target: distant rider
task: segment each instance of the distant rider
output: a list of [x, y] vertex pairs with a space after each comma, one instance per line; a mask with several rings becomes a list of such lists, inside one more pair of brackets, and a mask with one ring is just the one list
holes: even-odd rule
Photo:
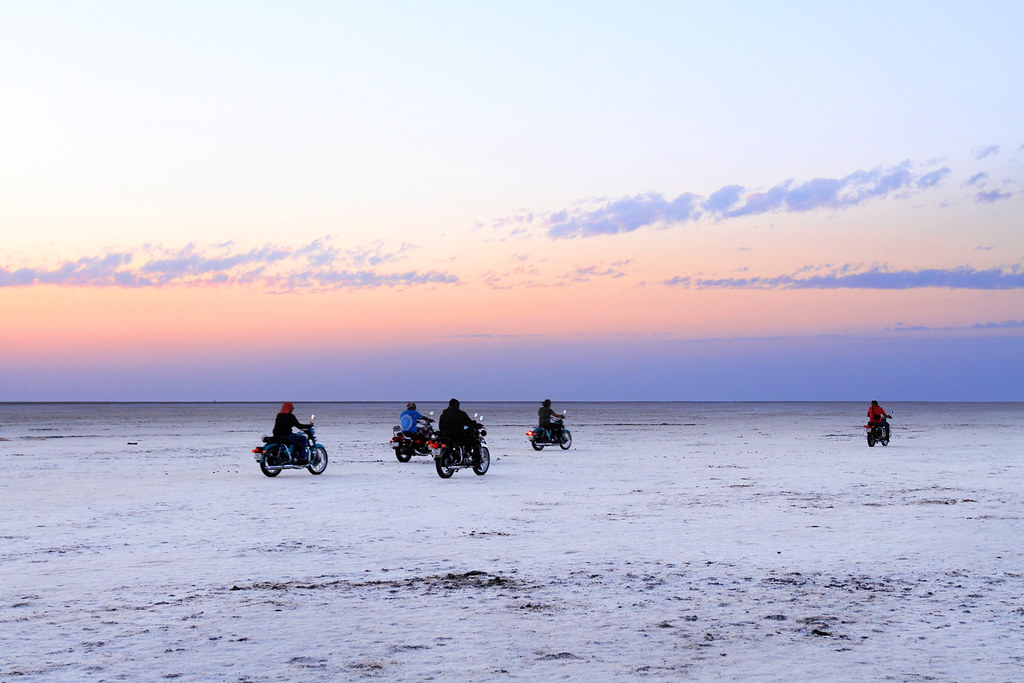
[[407, 435], [411, 437], [417, 436], [420, 430], [418, 421], [422, 420], [428, 423], [432, 422], [432, 419], [423, 415], [417, 411], [415, 402], [408, 402], [405, 411], [401, 412], [399, 423], [401, 430]]
[[883, 429], [885, 439], [889, 439], [890, 435], [890, 428], [886, 420], [891, 417], [878, 403], [876, 400], [872, 400], [871, 405], [868, 410], [867, 415], [869, 419], [867, 427], [872, 427], [877, 425], [881, 425]]
[[483, 426], [470, 418], [467, 413], [460, 409], [460, 402], [453, 397], [449, 402], [449, 407], [442, 412], [438, 422], [439, 431], [444, 438], [455, 444], [465, 446], [472, 446], [476, 444], [471, 437], [472, 431]]
[[538, 409], [539, 423], [540, 427], [549, 431], [553, 438], [560, 438], [562, 426], [560, 422], [557, 423], [552, 421], [552, 417], [563, 419], [566, 415], [555, 413], [551, 406], [551, 399], [546, 399], [542, 402], [542, 406]]
[[294, 461], [304, 460], [307, 438], [305, 434], [292, 432], [293, 427], [301, 430], [310, 428], [313, 424], [301, 424], [293, 414], [294, 407], [292, 402], [285, 402], [276, 417], [272, 435], [291, 448]]

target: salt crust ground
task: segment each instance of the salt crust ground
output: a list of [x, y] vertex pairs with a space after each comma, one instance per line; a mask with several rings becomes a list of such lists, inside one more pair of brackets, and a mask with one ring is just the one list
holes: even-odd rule
[[686, 679], [1011, 681], [1024, 679], [1024, 405], [890, 405], [898, 417], [891, 446], [868, 449], [861, 431], [862, 404], [668, 404], [568, 406], [575, 444], [571, 451], [530, 451], [523, 435], [535, 405], [485, 405], [493, 463], [483, 478], [464, 470], [444, 482], [424, 457], [400, 465], [386, 445], [398, 406], [311, 405], [332, 460], [324, 476], [290, 472], [265, 479], [248, 453], [272, 420], [274, 406], [0, 406], [0, 501], [0, 681], [131, 680], [682, 680]]

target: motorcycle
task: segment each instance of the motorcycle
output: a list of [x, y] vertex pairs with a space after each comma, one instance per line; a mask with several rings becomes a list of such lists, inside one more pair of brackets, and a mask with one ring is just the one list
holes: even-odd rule
[[867, 442], [869, 447], [873, 447], [877, 442], [884, 446], [888, 446], [890, 439], [891, 431], [887, 420], [883, 418], [881, 421], [875, 422], [865, 426], [867, 430]]
[[403, 431], [400, 425], [393, 426], [393, 436], [390, 443], [395, 452], [395, 456], [399, 462], [409, 462], [413, 455], [421, 455], [434, 456], [434, 450], [430, 444], [435, 440], [436, 436], [427, 418], [418, 419], [415, 435], [411, 435]]
[[569, 430], [563, 427], [563, 420], [555, 417], [552, 421], [552, 428], [547, 428], [539, 426], [532, 430], [525, 432], [530, 439], [530, 443], [534, 450], [538, 451], [542, 450], [545, 446], [552, 446], [557, 445], [564, 450], [570, 449], [572, 442], [572, 436]]
[[328, 456], [325, 447], [317, 442], [315, 436], [315, 427], [312, 423], [314, 416], [311, 415], [309, 428], [301, 430], [306, 436], [306, 443], [301, 447], [294, 448], [278, 437], [268, 436], [262, 436], [263, 446], [253, 448], [252, 452], [264, 475], [275, 478], [283, 469], [299, 469], [306, 468], [312, 475], [318, 475], [323, 473], [328, 463]]
[[[444, 479], [450, 478], [456, 470], [471, 467], [476, 474], [482, 476], [488, 471], [490, 462], [489, 450], [485, 442], [486, 430], [482, 426], [473, 428], [465, 427], [469, 432], [467, 441], [469, 445], [462, 445], [456, 444], [438, 434], [431, 443], [431, 448], [435, 449], [434, 457], [437, 474]], [[484, 417], [474, 414], [474, 420], [482, 421]]]

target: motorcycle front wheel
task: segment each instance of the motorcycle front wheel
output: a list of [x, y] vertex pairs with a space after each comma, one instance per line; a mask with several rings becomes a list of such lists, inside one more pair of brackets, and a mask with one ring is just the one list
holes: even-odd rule
[[473, 470], [476, 474], [482, 476], [488, 471], [490, 462], [489, 449], [485, 446], [481, 446], [478, 463], [474, 465]]
[[317, 446], [311, 454], [311, 461], [307, 468], [310, 473], [314, 475], [322, 474], [326, 469], [328, 462], [328, 457], [326, 449], [322, 446]]
[[568, 430], [564, 430], [561, 441], [559, 445], [562, 450], [567, 450], [571, 447], [572, 443], [572, 438], [571, 434]]

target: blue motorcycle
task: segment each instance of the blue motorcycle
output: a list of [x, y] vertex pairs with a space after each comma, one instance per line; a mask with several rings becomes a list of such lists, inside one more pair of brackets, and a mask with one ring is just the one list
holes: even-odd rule
[[[317, 442], [315, 436], [315, 427], [311, 424], [309, 428], [301, 431], [306, 435], [306, 444], [292, 446], [279, 437], [267, 436], [262, 437], [263, 446], [251, 449], [264, 475], [275, 478], [283, 469], [299, 469], [306, 468], [312, 475], [318, 475], [324, 472], [328, 463], [328, 455], [325, 447]], [[313, 415], [309, 421], [313, 423]]]
[[552, 421], [552, 428], [547, 428], [539, 426], [527, 432], [526, 433], [534, 450], [538, 451], [542, 450], [545, 446], [558, 446], [564, 450], [568, 450], [572, 444], [572, 436], [569, 430], [564, 428], [562, 419], [554, 418]]

